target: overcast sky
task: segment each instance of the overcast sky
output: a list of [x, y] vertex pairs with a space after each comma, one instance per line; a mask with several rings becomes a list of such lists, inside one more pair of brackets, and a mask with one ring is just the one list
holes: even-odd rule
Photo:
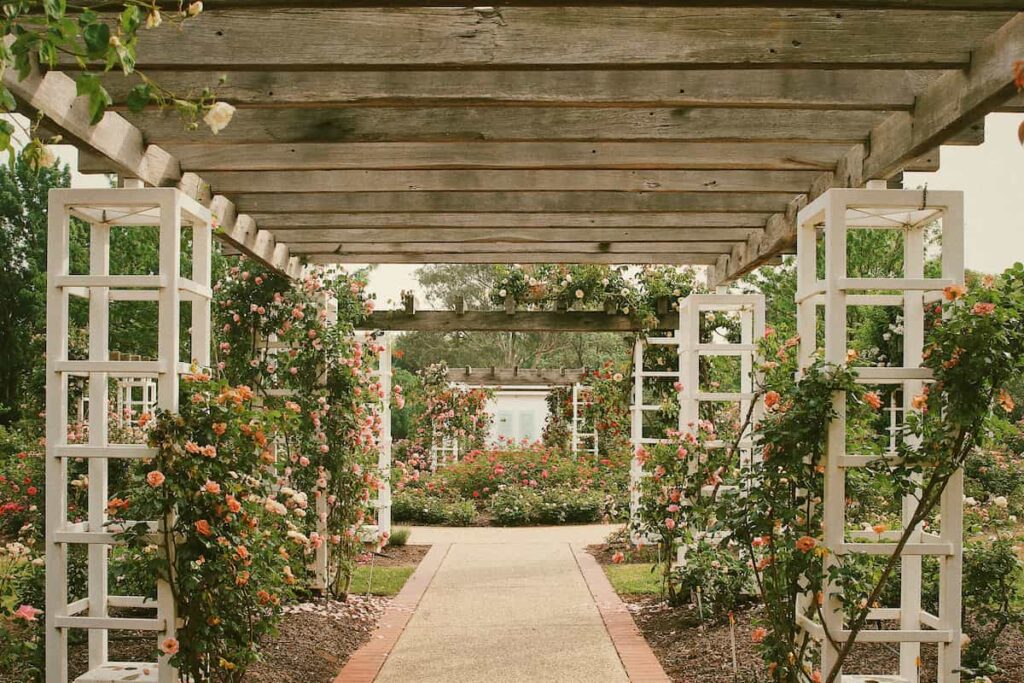
[[[943, 147], [941, 151], [941, 170], [935, 173], [908, 173], [904, 185], [909, 188], [928, 187], [935, 190], [963, 190], [965, 195], [966, 237], [966, 264], [968, 268], [990, 272], [1000, 271], [1017, 261], [1024, 261], [1024, 149], [1017, 139], [1017, 128], [1024, 119], [1021, 114], [993, 114], [986, 119], [986, 139], [982, 145], [973, 147]], [[381, 265], [376, 268], [371, 278], [370, 289], [382, 303], [398, 301], [400, 291], [415, 289], [414, 265]], [[73, 186], [107, 187], [106, 176], [83, 176], [74, 171]], [[65, 146], [58, 150], [59, 155], [67, 161], [73, 169], [77, 168], [76, 150]]]

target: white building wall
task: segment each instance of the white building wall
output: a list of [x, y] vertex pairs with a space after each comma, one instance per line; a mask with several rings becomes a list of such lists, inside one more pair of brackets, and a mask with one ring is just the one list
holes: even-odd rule
[[495, 391], [494, 396], [487, 404], [486, 411], [494, 417], [488, 439], [489, 445], [497, 445], [501, 439], [532, 442], [541, 440], [548, 413], [546, 398], [549, 392], [548, 388], [499, 388]]

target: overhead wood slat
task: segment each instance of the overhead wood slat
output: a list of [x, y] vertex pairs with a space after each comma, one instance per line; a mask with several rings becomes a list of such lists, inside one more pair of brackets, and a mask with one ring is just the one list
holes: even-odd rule
[[[607, 169], [745, 169], [788, 170], [832, 168], [848, 146], [843, 144], [807, 144], [776, 142], [747, 143], [683, 142], [547, 142], [388, 143], [349, 143], [237, 144], [229, 147], [215, 144], [173, 144], [166, 147], [185, 167], [195, 171], [259, 171], [372, 169], [392, 170], [467, 169], [565, 169], [584, 168]], [[84, 173], [107, 172], [111, 163], [98, 155], [84, 153], [79, 156], [79, 170]], [[938, 160], [938, 150], [932, 150], [933, 157], [921, 164], [934, 165]]]
[[691, 243], [712, 241], [717, 243], [745, 241], [752, 231], [760, 229], [759, 225], [739, 228], [611, 228], [443, 228], [337, 229], [305, 229], [274, 232], [295, 249], [305, 243], [354, 243], [457, 244], [521, 243], [576, 242], [590, 241], [599, 242], [672, 242]]
[[[632, 7], [688, 7], [725, 8], [746, 7], [765, 8], [872, 9], [994, 11], [1024, 10], [1024, 3], [1019, 0], [506, 0], [502, 6], [541, 7], [603, 6]], [[206, 0], [205, 5], [208, 9], [301, 7], [324, 8], [423, 7], [452, 6], [451, 0]], [[109, 6], [109, 0], [84, 0], [81, 4], [101, 8]], [[159, 5], [176, 10], [179, 6], [178, 0], [160, 0]]]
[[[620, 107], [758, 107], [810, 109], [910, 110], [915, 96], [944, 71], [864, 69], [860, 70], [757, 69], [715, 70], [562, 70], [356, 71], [352, 70], [305, 72], [275, 70], [269, 65], [265, 71], [172, 71], [159, 73], [160, 85], [174, 92], [189, 92], [209, 86], [219, 98], [240, 107], [323, 106], [561, 106]], [[114, 72], [103, 77], [103, 82], [118, 106], [123, 107], [134, 81]]]
[[585, 380], [590, 372], [584, 368], [569, 369], [525, 368], [516, 367], [510, 368], [451, 368], [447, 370], [447, 381], [479, 386], [519, 386], [542, 385], [571, 385]]
[[558, 192], [369, 192], [365, 193], [297, 193], [285, 194], [237, 193], [232, 198], [246, 213], [287, 213], [300, 212], [323, 213], [400, 212], [452, 213], [513, 212], [623, 213], [640, 212], [703, 212], [726, 213], [772, 212], [782, 210], [792, 198], [792, 193], [746, 193], [712, 192], [682, 193]]
[[[527, 229], [532, 228], [550, 229], [573, 228], [595, 229], [604, 228], [735, 228], [763, 227], [768, 213], [708, 213], [696, 214], [672, 212], [666, 213], [644, 213], [639, 215], [587, 213], [355, 213], [289, 213], [253, 213], [252, 217], [260, 223], [270, 225], [277, 231], [307, 230], [311, 228], [335, 229], [344, 228], [408, 228], [434, 234], [434, 229], [443, 228]], [[290, 233], [283, 238], [291, 240], [294, 236]]]
[[294, 253], [334, 253], [353, 258], [362, 254], [397, 255], [402, 254], [432, 255], [489, 253], [499, 251], [511, 254], [531, 254], [539, 250], [549, 253], [566, 255], [617, 254], [626, 259], [630, 254], [660, 252], [667, 254], [721, 254], [729, 251], [733, 244], [718, 242], [637, 242], [611, 241], [606, 242], [590, 241], [530, 243], [502, 241], [495, 240], [487, 243], [435, 242], [417, 243], [395, 242], [362, 243], [352, 242], [340, 244], [336, 242], [316, 243], [288, 242]]
[[658, 140], [667, 141], [757, 141], [854, 143], [864, 141], [866, 132], [886, 118], [885, 111], [844, 111], [683, 108], [674, 109], [503, 108], [458, 107], [454, 108], [362, 108], [340, 109], [299, 108], [239, 110], [229, 126], [215, 136], [206, 127], [189, 131], [172, 109], [125, 115], [146, 132], [147, 142], [161, 145], [204, 142], [210, 144], [384, 142], [561, 141], [583, 140], [626, 141]]
[[665, 192], [758, 192], [802, 192], [818, 173], [814, 171], [776, 171], [722, 170], [693, 171], [677, 170], [515, 170], [343, 171], [214, 172], [207, 172], [204, 177], [222, 193], [274, 193], [304, 192], [309, 193], [379, 192], [500, 191], [516, 192], [563, 191]]
[[380, 66], [417, 68], [440, 67], [504, 68], [510, 66], [686, 66], [691, 68], [734, 66], [854, 66], [956, 68], [968, 65], [971, 47], [1012, 17], [1012, 13], [933, 12], [929, 11], [725, 8], [711, 10], [694, 8], [539, 7], [463, 8], [435, 7], [399, 9], [334, 9], [278, 8], [234, 9], [204, 12], [187, 26], [188, 49], [182, 49], [181, 33], [167, 30], [149, 32], [139, 46], [138, 63], [141, 69], [266, 69], [268, 64], [303, 69]]
[[[512, 316], [503, 311], [466, 311], [462, 314], [450, 311], [418, 311], [412, 314], [401, 311], [375, 311], [369, 315], [369, 323], [373, 329], [396, 331], [422, 331], [443, 332], [474, 331], [514, 331], [529, 332], [536, 331], [559, 332], [629, 332], [643, 329], [642, 322], [630, 315], [609, 315], [603, 312], [581, 311], [552, 312], [548, 311], [517, 311]], [[658, 321], [657, 329], [674, 329], [678, 327], [679, 315], [665, 315]]]
[[323, 264], [340, 263], [375, 264], [474, 263], [478, 264], [527, 263], [539, 264], [546, 263], [566, 264], [575, 263], [631, 264], [639, 265], [656, 264], [679, 265], [714, 265], [717, 261], [719, 254], [682, 254], [648, 253], [612, 254], [600, 253], [558, 253], [546, 252], [518, 253], [502, 251], [481, 253], [429, 254], [390, 253], [380, 254], [334, 252], [319, 254], [305, 254], [309, 262]]

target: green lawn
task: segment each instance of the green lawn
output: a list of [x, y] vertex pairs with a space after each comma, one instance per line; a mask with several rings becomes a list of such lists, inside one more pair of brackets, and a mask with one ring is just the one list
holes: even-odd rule
[[368, 565], [356, 567], [350, 588], [350, 592], [354, 594], [366, 594], [369, 582], [370, 591], [373, 595], [390, 596], [397, 594], [414, 570], [416, 566], [396, 566], [374, 567], [372, 573]]
[[646, 563], [637, 564], [605, 565], [604, 569], [615, 591], [620, 594], [661, 594], [660, 574], [651, 570], [654, 564]]

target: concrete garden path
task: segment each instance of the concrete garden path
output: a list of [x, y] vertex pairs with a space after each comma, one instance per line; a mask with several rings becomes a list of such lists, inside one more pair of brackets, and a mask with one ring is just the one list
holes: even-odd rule
[[437, 683], [579, 681], [608, 683], [627, 682], [628, 677], [572, 549], [602, 541], [614, 527], [597, 525], [577, 527], [522, 528], [447, 528], [415, 527], [409, 542], [419, 544], [451, 544], [440, 566], [376, 679], [378, 683]]

